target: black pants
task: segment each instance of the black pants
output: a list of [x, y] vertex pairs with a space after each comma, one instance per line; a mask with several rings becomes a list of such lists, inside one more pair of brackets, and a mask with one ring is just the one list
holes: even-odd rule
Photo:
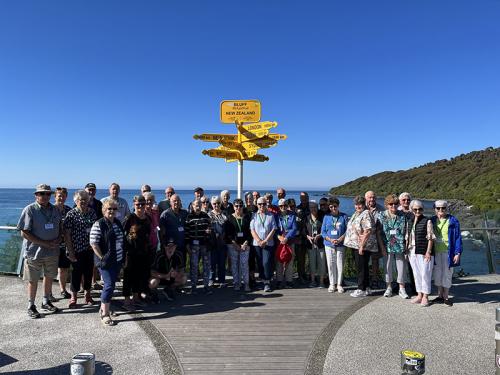
[[363, 255], [360, 255], [358, 249], [353, 249], [356, 264], [358, 273], [358, 289], [365, 291], [369, 284], [369, 261], [371, 256], [371, 252], [367, 251], [363, 251]]
[[77, 261], [72, 263], [71, 284], [71, 291], [75, 293], [79, 291], [83, 276], [83, 289], [88, 292], [91, 288], [93, 272], [94, 264], [94, 254], [92, 250], [88, 249], [88, 250], [81, 252], [75, 254]]
[[129, 256], [127, 260], [127, 265], [124, 269], [123, 276], [123, 296], [130, 296], [134, 293], [145, 293], [149, 291], [148, 285], [148, 281], [150, 274], [150, 258], [146, 253], [142, 256]]
[[295, 249], [295, 259], [297, 263], [297, 271], [299, 278], [306, 279], [307, 279], [306, 268], [305, 266], [306, 262], [306, 258], [307, 248], [303, 240], [302, 239], [302, 243], [296, 244]]

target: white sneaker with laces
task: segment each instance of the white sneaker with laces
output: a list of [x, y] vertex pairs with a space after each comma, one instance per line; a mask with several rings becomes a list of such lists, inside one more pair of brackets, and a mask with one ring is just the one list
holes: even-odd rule
[[384, 297], [392, 297], [393, 294], [392, 289], [389, 285], [384, 293]]
[[364, 297], [368, 295], [367, 294], [366, 291], [363, 291], [359, 289], [356, 289], [355, 291], [350, 294], [350, 296], [356, 298], [360, 297]]
[[399, 291], [399, 296], [404, 299], [408, 299], [410, 298], [406, 292], [404, 288], [401, 288]]
[[335, 288], [332, 286], [331, 285], [328, 289], [329, 294], [330, 293], [333, 293]]
[[345, 291], [343, 287], [342, 286], [338, 286], [337, 288], [337, 292], [340, 293], [344, 293]]

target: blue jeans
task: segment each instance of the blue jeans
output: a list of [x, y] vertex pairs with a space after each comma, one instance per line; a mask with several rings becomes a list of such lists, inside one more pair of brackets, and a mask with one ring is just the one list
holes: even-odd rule
[[267, 246], [264, 248], [257, 246], [255, 246], [256, 253], [258, 262], [259, 277], [267, 281], [271, 280], [273, 272], [274, 246]]
[[219, 283], [225, 283], [225, 279], [226, 269], [225, 269], [227, 253], [227, 248], [225, 244], [219, 244], [215, 249], [214, 247], [210, 255], [211, 266], [210, 279], [213, 281], [215, 281], [216, 274]]
[[103, 281], [103, 289], [101, 293], [101, 303], [110, 303], [114, 292], [116, 282], [122, 265], [117, 263], [109, 268], [105, 269], [99, 268], [100, 275]]

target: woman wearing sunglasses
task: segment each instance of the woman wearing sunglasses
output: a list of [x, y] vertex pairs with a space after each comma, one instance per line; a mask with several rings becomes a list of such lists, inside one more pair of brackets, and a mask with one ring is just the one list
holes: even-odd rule
[[429, 306], [429, 302], [428, 297], [431, 292], [431, 283], [434, 260], [433, 244], [434, 236], [432, 221], [423, 215], [423, 205], [421, 201], [417, 200], [412, 200], [410, 204], [410, 208], [414, 214], [414, 218], [410, 225], [408, 240], [409, 260], [413, 271], [417, 296], [410, 301], [415, 304], [419, 304], [424, 307]]
[[276, 221], [273, 215], [267, 211], [267, 200], [263, 197], [259, 197], [257, 203], [258, 211], [253, 216], [250, 225], [251, 232], [253, 239], [253, 244], [255, 247], [258, 261], [259, 275], [264, 281], [264, 292], [271, 292], [272, 290], [270, 284], [273, 272], [274, 241], [273, 238], [277, 228]]
[[397, 281], [399, 285], [399, 296], [404, 299], [408, 299], [409, 297], [405, 289], [405, 252], [406, 248], [405, 244], [407, 224], [406, 217], [403, 212], [397, 210], [399, 203], [398, 197], [392, 193], [385, 198], [385, 202], [386, 210], [381, 213], [379, 217], [382, 228], [382, 253], [385, 257], [385, 268], [386, 290], [383, 297], [391, 297], [393, 293], [392, 288], [393, 272], [394, 263], [396, 265], [397, 273]]
[[452, 284], [453, 267], [459, 266], [461, 254], [463, 250], [462, 239], [459, 222], [456, 217], [447, 213], [448, 202], [444, 200], [437, 200], [434, 204], [436, 215], [431, 218], [436, 236], [435, 247], [435, 255], [434, 280], [435, 284], [438, 288], [438, 297], [433, 300], [433, 303], [443, 303], [450, 307], [454, 304], [448, 299], [448, 294]]
[[149, 291], [148, 282], [150, 274], [150, 266], [152, 262], [152, 254], [150, 247], [151, 220], [146, 213], [146, 200], [143, 195], [133, 197], [134, 212], [127, 216], [124, 223], [126, 260], [124, 269], [123, 282], [124, 308], [129, 311], [134, 311], [136, 307], [144, 306], [141, 300], [141, 293], [146, 293]]
[[94, 252], [94, 262], [100, 273], [104, 284], [101, 294], [101, 306], [99, 311], [102, 323], [106, 326], [111, 326], [116, 324], [111, 318], [110, 305], [118, 276], [124, 260], [123, 242], [124, 236], [121, 222], [115, 218], [119, 202], [111, 198], [103, 202], [103, 217], [94, 223], [91, 229], [90, 236], [90, 244]]

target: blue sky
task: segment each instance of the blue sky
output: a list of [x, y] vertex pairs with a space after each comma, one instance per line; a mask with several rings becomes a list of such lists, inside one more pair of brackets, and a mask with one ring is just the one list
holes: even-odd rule
[[225, 99], [260, 99], [262, 106], [262, 120], [279, 122], [274, 131], [287, 134], [289, 139], [261, 153], [271, 157], [267, 163], [245, 163], [245, 187], [328, 188], [359, 177], [387, 170], [399, 170], [500, 144], [500, 0], [464, 1], [372, 1], [199, 1], [0, 1], [0, 124], [2, 131], [0, 187], [31, 187], [39, 182], [77, 187], [94, 180], [101, 188], [116, 180], [125, 188], [147, 183], [158, 189], [171, 184], [181, 189], [201, 185], [209, 188], [236, 187], [236, 165], [202, 155], [201, 151], [215, 144], [193, 140], [192, 135], [204, 132], [235, 133], [234, 126], [219, 123], [219, 103]]

